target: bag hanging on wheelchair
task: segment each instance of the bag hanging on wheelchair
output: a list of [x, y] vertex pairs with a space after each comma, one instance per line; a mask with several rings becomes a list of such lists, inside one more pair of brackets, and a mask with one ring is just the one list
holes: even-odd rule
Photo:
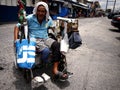
[[69, 48], [74, 49], [76, 49], [78, 47], [82, 44], [82, 40], [80, 36], [79, 32], [72, 32], [72, 33], [69, 38]]
[[18, 67], [22, 68], [31, 69], [35, 63], [35, 53], [36, 49], [35, 51], [36, 42], [35, 39], [29, 39], [31, 40], [25, 39], [20, 40], [22, 41], [18, 40], [16, 43], [16, 55], [17, 63]]
[[69, 46], [68, 37], [66, 33], [64, 37], [61, 41], [60, 44], [60, 51], [67, 53], [67, 52], [69, 48]]

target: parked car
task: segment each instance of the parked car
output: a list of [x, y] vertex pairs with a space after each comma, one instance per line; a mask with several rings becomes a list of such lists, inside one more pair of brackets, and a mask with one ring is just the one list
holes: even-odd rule
[[120, 14], [118, 15], [113, 16], [111, 23], [112, 26], [117, 27], [120, 31]]
[[119, 15], [120, 13], [118, 10], [117, 12], [113, 12], [109, 13], [107, 17], [109, 18], [107, 19], [112, 19], [115, 15]]

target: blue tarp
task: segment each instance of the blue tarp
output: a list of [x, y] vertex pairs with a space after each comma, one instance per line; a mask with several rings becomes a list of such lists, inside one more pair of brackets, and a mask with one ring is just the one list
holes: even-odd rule
[[59, 14], [55, 15], [52, 16], [52, 17], [55, 21], [57, 18], [58, 17], [64, 17], [68, 15], [69, 13], [69, 9], [65, 7], [61, 7], [61, 10]]

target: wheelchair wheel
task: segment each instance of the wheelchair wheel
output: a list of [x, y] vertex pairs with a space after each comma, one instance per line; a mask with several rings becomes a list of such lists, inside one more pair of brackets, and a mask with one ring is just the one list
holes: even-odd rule
[[65, 73], [67, 72], [67, 65], [66, 58], [63, 54], [62, 57], [60, 61], [58, 66], [58, 70]]
[[17, 66], [17, 61], [15, 59], [14, 63], [15, 69], [19, 69], [18, 64]]
[[31, 70], [29, 69], [25, 69], [23, 73], [24, 73], [24, 77], [27, 83], [30, 83], [32, 79], [32, 77]]
[[14, 46], [14, 49], [15, 56], [14, 61], [14, 65], [15, 69], [19, 69], [19, 67], [17, 63], [17, 59], [16, 50]]

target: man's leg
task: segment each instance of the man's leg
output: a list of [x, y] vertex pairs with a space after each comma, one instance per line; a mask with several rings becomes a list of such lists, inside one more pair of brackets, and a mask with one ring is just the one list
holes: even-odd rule
[[68, 78], [67, 74], [61, 73], [63, 72], [58, 71], [58, 66], [61, 59], [60, 45], [61, 44], [55, 41], [52, 45], [51, 47], [53, 55], [54, 62], [53, 69], [53, 74], [56, 75], [61, 78], [66, 79]]
[[42, 55], [41, 56], [41, 60], [42, 60], [47, 63], [48, 62], [50, 62], [48, 60], [50, 52], [49, 48], [46, 47], [46, 48], [41, 51]]

